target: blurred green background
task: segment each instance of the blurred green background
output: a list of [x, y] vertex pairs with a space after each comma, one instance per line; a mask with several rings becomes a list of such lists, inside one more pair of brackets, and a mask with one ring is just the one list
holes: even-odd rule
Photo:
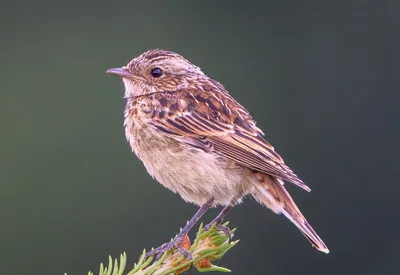
[[[72, 1], [2, 1], [0, 12], [0, 122], [1, 128], [0, 151], [0, 266], [3, 274], [86, 274], [87, 270], [97, 271], [99, 263], [126, 250], [131, 266], [142, 250], [168, 241], [196, 210], [195, 205], [188, 205], [179, 197], [152, 180], [125, 141], [123, 126], [123, 86], [120, 79], [104, 74], [108, 68], [124, 65], [134, 57], [151, 48], [163, 48], [178, 52], [202, 68], [205, 73], [219, 81], [251, 112], [268, 139], [294, 170], [313, 190], [311, 195], [287, 184], [298, 205], [331, 250], [329, 256], [317, 252], [290, 222], [248, 199], [231, 212], [228, 219], [233, 227], [239, 227], [237, 236], [242, 241], [222, 259], [220, 264], [233, 270], [234, 274], [398, 274], [400, 237], [398, 164], [399, 144], [399, 53], [400, 1], [394, 1], [288, 1], [269, 1], [237, 4], [232, 1], [97, 1], [90, 2]], [[208, 221], [218, 213], [213, 209], [203, 220]]]

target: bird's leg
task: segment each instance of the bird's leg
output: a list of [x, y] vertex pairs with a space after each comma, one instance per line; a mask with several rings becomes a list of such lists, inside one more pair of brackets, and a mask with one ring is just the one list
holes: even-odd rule
[[146, 253], [146, 257], [157, 255], [156, 259], [158, 259], [162, 256], [164, 252], [169, 250], [175, 248], [188, 259], [191, 259], [191, 255], [190, 252], [183, 248], [181, 244], [184, 238], [189, 232], [192, 228], [212, 205], [214, 199], [212, 198], [202, 205], [186, 225], [171, 242], [166, 243], [157, 248], [154, 249]]
[[225, 226], [222, 225], [223, 221], [225, 217], [233, 207], [233, 204], [227, 204], [223, 209], [217, 216], [216, 218], [215, 218], [208, 224], [204, 227], [204, 231], [208, 230], [213, 224], [215, 224], [215, 228], [220, 231], [222, 231], [229, 237], [229, 241], [231, 241], [231, 233], [229, 227]]

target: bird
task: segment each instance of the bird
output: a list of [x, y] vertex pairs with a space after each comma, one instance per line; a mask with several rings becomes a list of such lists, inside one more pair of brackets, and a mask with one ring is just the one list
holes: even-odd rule
[[258, 202], [278, 214], [284, 214], [318, 250], [329, 254], [329, 249], [307, 221], [284, 186], [284, 182], [290, 182], [309, 192], [312, 191], [286, 164], [270, 143], [264, 138], [264, 134], [248, 111], [226, 90], [222, 84], [204, 74], [202, 70], [180, 54], [168, 50], [153, 49], [145, 52], [131, 60], [126, 66], [108, 69], [107, 73], [121, 77], [125, 87], [124, 97], [126, 101], [124, 113], [124, 125], [126, 138], [132, 150], [143, 163], [148, 173], [165, 187], [178, 194], [187, 202], [197, 205], [199, 209], [174, 239], [148, 252], [145, 256], [160, 255], [167, 250], [175, 248], [187, 258], [191, 257], [190, 253], [179, 245], [184, 237], [201, 218], [208, 209], [220, 206], [224, 207], [218, 216], [207, 225], [206, 229], [215, 224], [216, 228], [230, 235], [230, 230], [221, 223], [232, 207], [242, 202], [244, 197], [251, 196]]

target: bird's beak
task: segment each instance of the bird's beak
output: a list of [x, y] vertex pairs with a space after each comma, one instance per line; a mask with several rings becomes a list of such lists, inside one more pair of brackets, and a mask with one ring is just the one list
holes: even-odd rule
[[129, 70], [125, 67], [121, 67], [123, 68], [112, 68], [106, 71], [106, 73], [111, 74], [113, 74], [119, 76], [123, 78], [132, 78], [134, 77], [132, 73], [128, 71]]

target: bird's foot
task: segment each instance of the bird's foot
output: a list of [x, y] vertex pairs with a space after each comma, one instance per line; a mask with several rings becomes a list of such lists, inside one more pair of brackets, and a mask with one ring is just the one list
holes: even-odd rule
[[229, 227], [225, 225], [222, 225], [220, 221], [212, 221], [212, 222], [208, 224], [204, 227], [203, 231], [207, 231], [209, 229], [215, 224], [215, 229], [219, 231], [221, 231], [226, 235], [228, 236], [229, 240], [229, 242], [231, 242], [232, 236], [231, 231]]
[[187, 260], [191, 260], [192, 259], [192, 255], [191, 254], [188, 250], [190, 249], [190, 240], [186, 234], [181, 236], [178, 234], [174, 239], [169, 242], [165, 243], [159, 247], [153, 249], [147, 253], [146, 254], [146, 258], [148, 257], [157, 255], [155, 260], [159, 260], [165, 252], [170, 250], [175, 249], [183, 255]]

